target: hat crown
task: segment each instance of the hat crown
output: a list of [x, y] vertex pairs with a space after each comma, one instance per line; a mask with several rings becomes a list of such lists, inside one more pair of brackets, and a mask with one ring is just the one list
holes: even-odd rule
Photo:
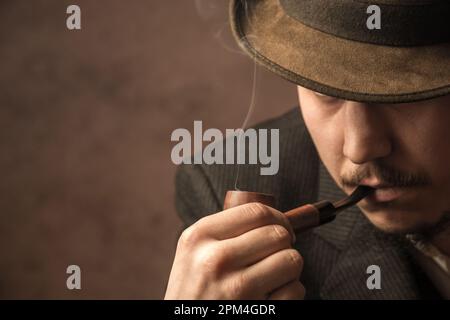
[[[278, 0], [287, 15], [310, 27], [335, 36], [350, 40], [380, 45], [397, 46], [417, 46], [437, 44], [450, 42], [450, 30], [449, 26], [450, 16], [450, 0], [337, 0]], [[376, 28], [372, 28], [369, 24], [374, 9], [372, 5], [378, 5], [378, 23]]]

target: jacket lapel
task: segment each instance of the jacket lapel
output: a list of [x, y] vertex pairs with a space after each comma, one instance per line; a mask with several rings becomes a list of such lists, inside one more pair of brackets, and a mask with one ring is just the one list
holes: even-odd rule
[[[314, 233], [331, 244], [339, 251], [333, 267], [320, 289], [320, 294], [323, 299], [420, 299], [420, 294], [408, 256], [405, 244], [397, 237], [386, 235], [376, 229], [365, 217], [358, 207], [354, 206], [339, 214], [335, 221], [315, 229]], [[319, 199], [336, 200], [345, 196], [328, 173], [324, 165], [320, 162], [319, 173]], [[381, 289], [368, 289], [366, 282], [370, 275], [366, 271], [370, 265], [380, 266], [381, 276]]]

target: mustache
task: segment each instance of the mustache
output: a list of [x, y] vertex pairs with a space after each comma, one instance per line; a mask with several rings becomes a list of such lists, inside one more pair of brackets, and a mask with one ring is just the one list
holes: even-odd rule
[[382, 163], [372, 163], [372, 164], [360, 167], [351, 173], [342, 175], [341, 178], [341, 185], [348, 187], [355, 187], [360, 184], [362, 180], [376, 177], [383, 184], [387, 184], [394, 187], [412, 187], [427, 186], [431, 184], [431, 178], [424, 172], [407, 172]]

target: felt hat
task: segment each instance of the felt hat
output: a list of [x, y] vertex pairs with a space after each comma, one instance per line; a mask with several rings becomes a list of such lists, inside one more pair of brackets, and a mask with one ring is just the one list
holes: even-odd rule
[[233, 33], [241, 48], [259, 63], [273, 72], [294, 83], [323, 94], [344, 99], [372, 103], [402, 103], [429, 99], [450, 94], [450, 0], [230, 0], [230, 19]]

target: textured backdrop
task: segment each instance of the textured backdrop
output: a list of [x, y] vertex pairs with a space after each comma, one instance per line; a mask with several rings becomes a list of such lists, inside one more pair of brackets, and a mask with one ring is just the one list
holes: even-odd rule
[[[204, 120], [204, 127], [233, 128], [240, 126], [246, 113], [251, 94], [253, 67], [252, 61], [237, 52], [227, 25], [227, 0], [180, 1], [132, 0], [76, 0], [0, 0], [0, 298], [162, 298], [173, 258], [177, 235], [181, 227], [173, 206], [175, 164], [170, 161], [170, 133], [177, 128], [192, 128], [194, 120]], [[296, 104], [295, 87], [259, 69], [256, 111], [251, 123], [280, 114]], [[79, 4], [82, 11], [82, 31], [66, 30], [66, 9], [69, 4]], [[82, 291], [66, 290], [66, 266], [78, 264], [82, 271]]]

